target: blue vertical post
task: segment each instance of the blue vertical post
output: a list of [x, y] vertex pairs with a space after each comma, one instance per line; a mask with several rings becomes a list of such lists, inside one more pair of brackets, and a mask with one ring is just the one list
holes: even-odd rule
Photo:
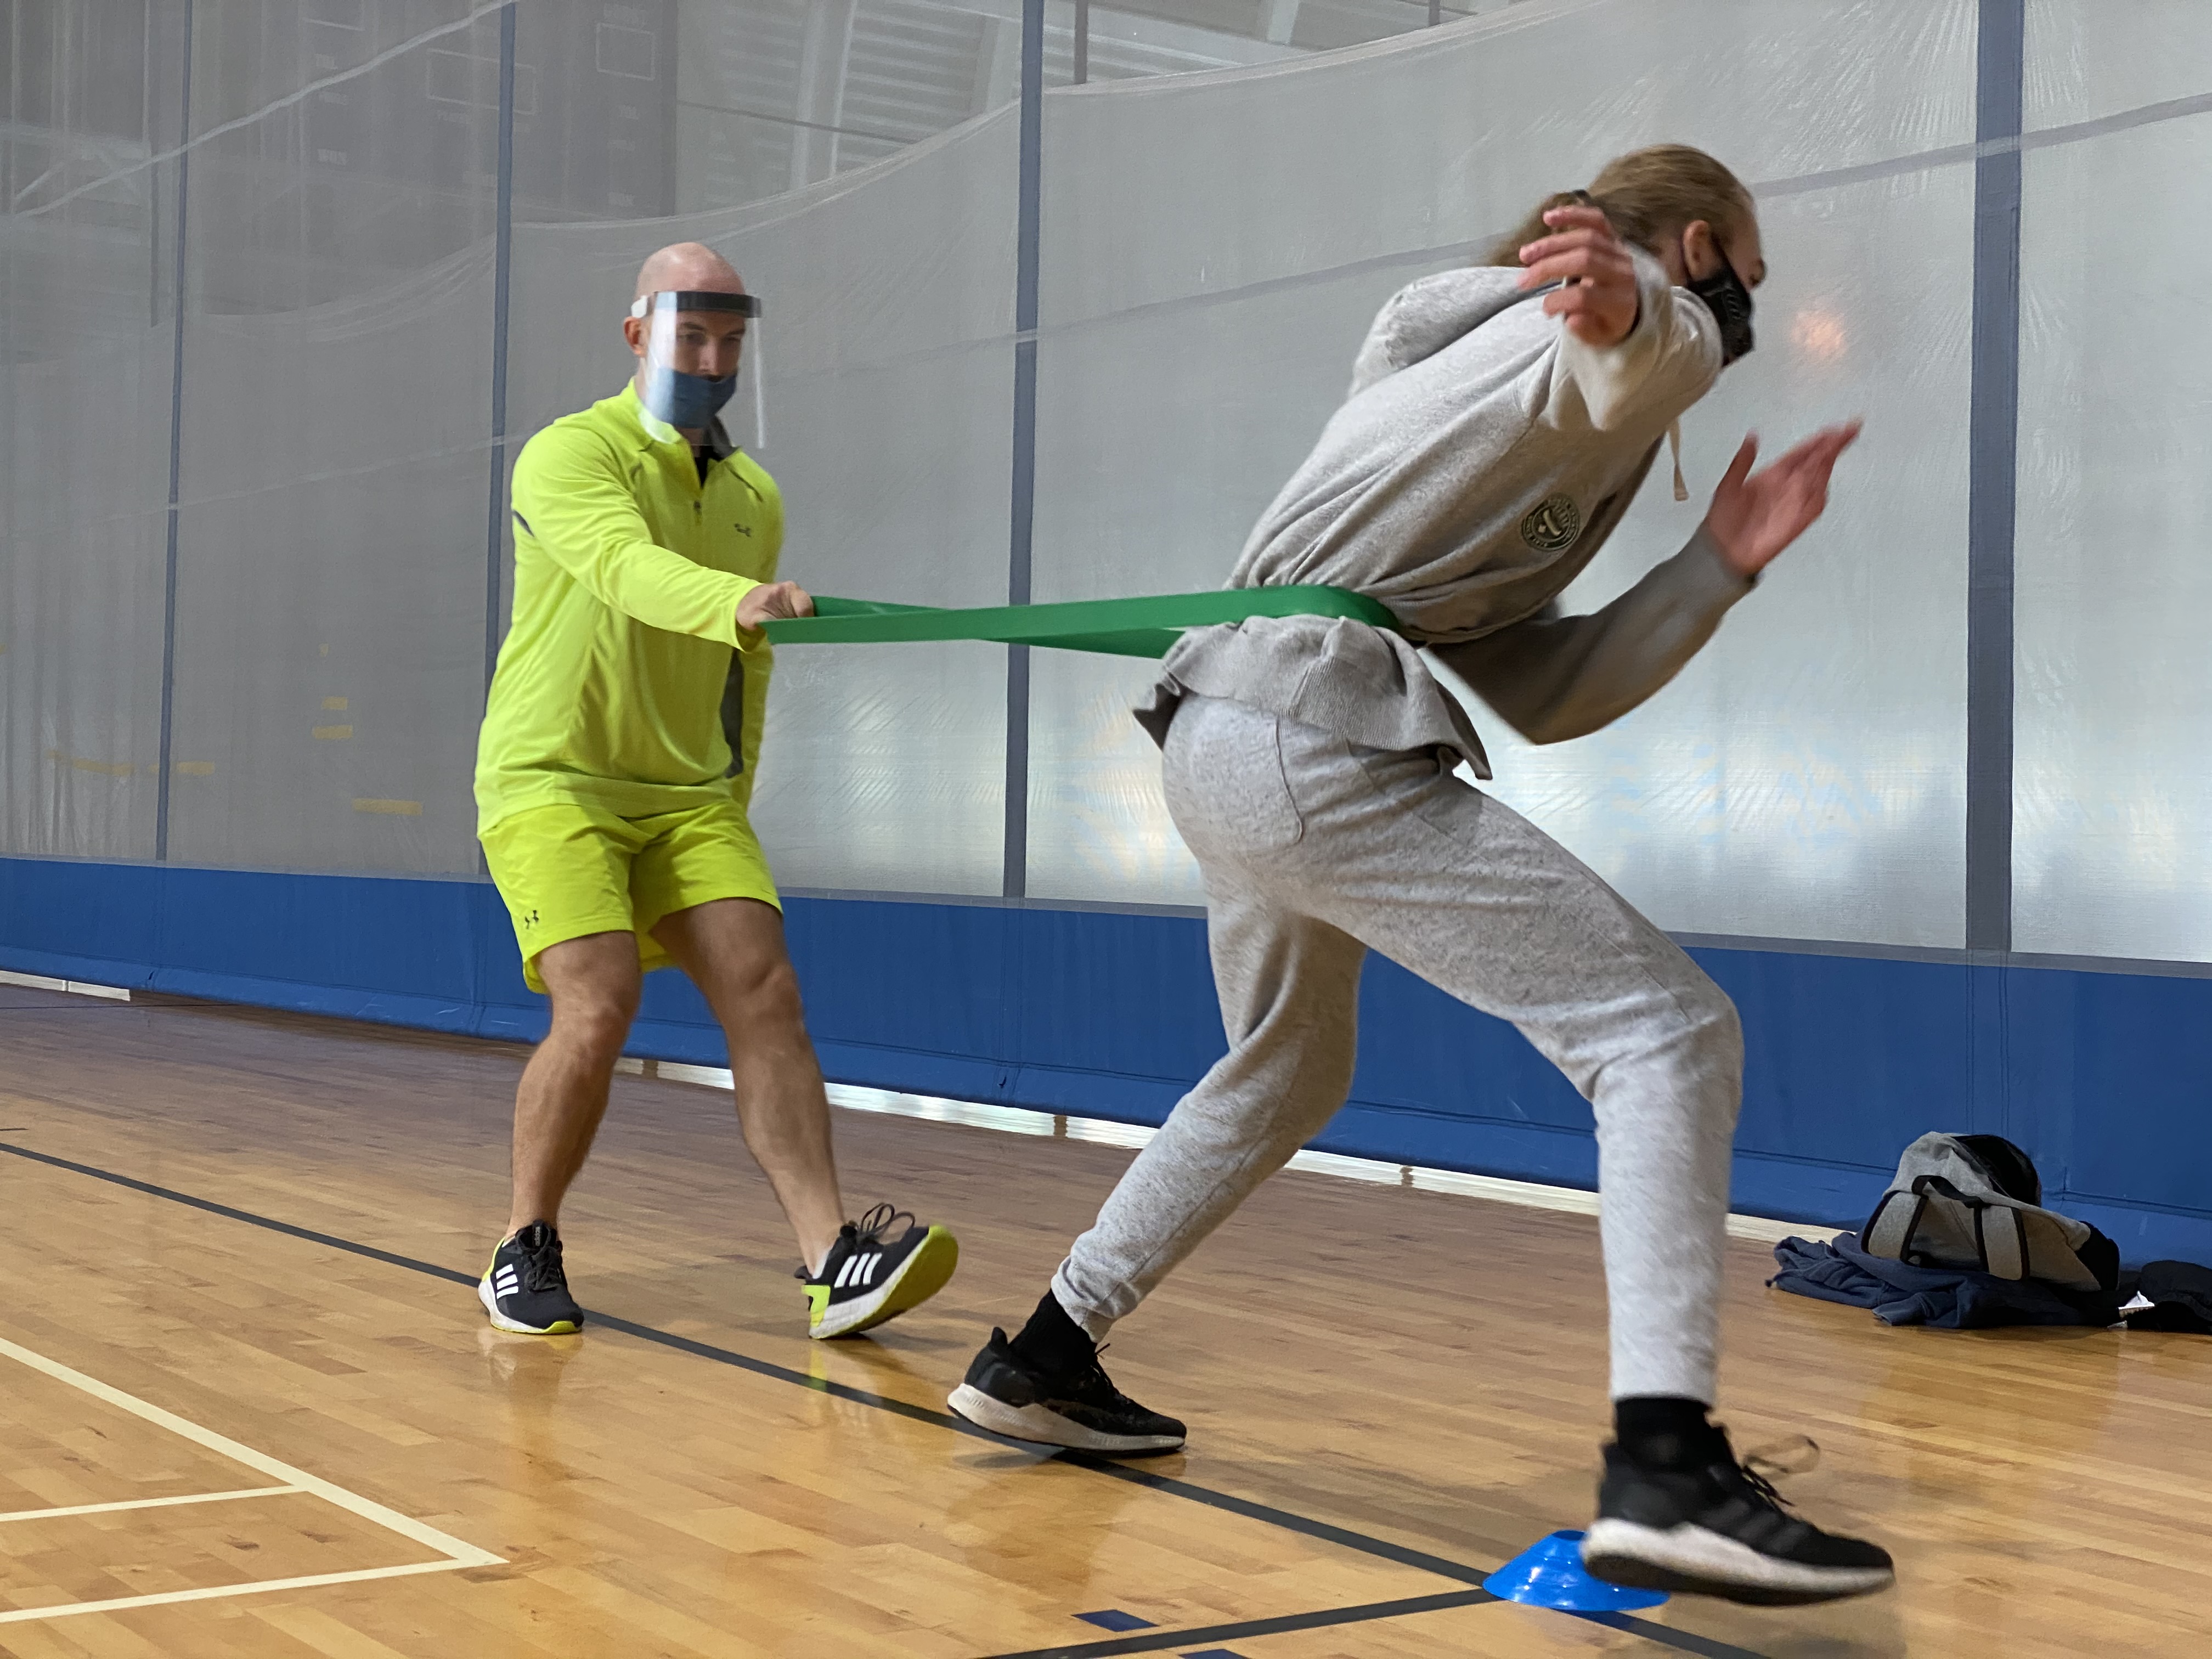
[[2021, 131], [2024, 63], [2024, 0], [1980, 0], [1978, 53], [1977, 141], [2003, 146], [1978, 157], [1975, 179], [1968, 540], [1966, 860], [1966, 945], [1969, 951], [2003, 953], [2010, 949], [2014, 720], [2014, 559], [2019, 383], [2019, 284], [2022, 158], [2016, 143]]
[[2007, 1003], [2009, 970], [2002, 963], [2012, 947], [2012, 856], [2014, 719], [2014, 540], [2019, 404], [2020, 281], [2025, 0], [1979, 0], [1977, 69], [1977, 140], [1984, 148], [1976, 161], [1969, 451], [1966, 942], [1969, 956], [1969, 1121], [1977, 1132], [2011, 1133]]
[[[1024, 0], [1019, 113], [1016, 325], [1008, 604], [1030, 604], [1034, 514], [1042, 168], [1044, 0]], [[1025, 896], [1030, 685], [1029, 647], [1008, 647], [1002, 896], [1014, 899]]]
[[180, 503], [182, 383], [186, 307], [189, 155], [181, 152], [190, 143], [193, 15], [191, 0], [182, 0], [182, 93], [176, 180], [175, 253], [173, 271], [173, 325], [172, 424], [167, 507], [162, 650], [155, 859], [161, 862], [167, 859], [171, 796]]
[[500, 54], [490, 422], [491, 451], [489, 477], [484, 624], [484, 681], [488, 691], [498, 653], [507, 496], [506, 453], [508, 329], [511, 278], [513, 172], [517, 15], [514, 3], [500, 10]]

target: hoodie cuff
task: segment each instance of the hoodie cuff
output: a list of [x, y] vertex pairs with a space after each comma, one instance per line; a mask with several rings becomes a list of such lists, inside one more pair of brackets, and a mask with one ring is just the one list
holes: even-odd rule
[[1638, 313], [1631, 330], [1618, 341], [1605, 346], [1589, 345], [1563, 325], [1560, 333], [1561, 352], [1573, 378], [1580, 388], [1593, 425], [1599, 430], [1612, 430], [1633, 404], [1666, 355], [1672, 330], [1672, 291], [1663, 267], [1643, 249], [1629, 249], [1637, 279]]
[[1757, 586], [1757, 575], [1741, 575], [1728, 562], [1719, 544], [1702, 523], [1674, 562], [1680, 574], [1683, 598], [1702, 608], [1723, 611], [1746, 596]]

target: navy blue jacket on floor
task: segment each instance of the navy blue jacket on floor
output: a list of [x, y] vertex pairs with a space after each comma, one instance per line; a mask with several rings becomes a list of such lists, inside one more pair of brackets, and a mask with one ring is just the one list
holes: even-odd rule
[[1959, 1329], [2014, 1325], [2112, 1325], [2119, 1320], [2118, 1295], [2071, 1291], [2035, 1279], [2013, 1281], [1972, 1271], [1917, 1268], [1864, 1253], [1856, 1234], [1844, 1233], [1831, 1245], [1792, 1237], [1775, 1247], [1779, 1272], [1768, 1284], [1795, 1293], [1871, 1310], [1883, 1323]]

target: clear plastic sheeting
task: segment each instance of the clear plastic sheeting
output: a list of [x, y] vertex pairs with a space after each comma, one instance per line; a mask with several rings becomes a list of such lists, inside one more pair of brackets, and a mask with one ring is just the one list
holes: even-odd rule
[[2212, 16], [2198, 0], [2026, 0], [2023, 131], [2030, 135], [2075, 124], [2136, 117], [2179, 100], [2212, 104]]
[[0, 364], [0, 848], [13, 852], [130, 860], [153, 856], [158, 811], [172, 331], [141, 326], [136, 337], [86, 343], [52, 361]]
[[[708, 234], [763, 295], [773, 322], [767, 374], [771, 445], [761, 458], [785, 493], [785, 574], [817, 591], [917, 604], [964, 606], [1004, 603], [1012, 427], [1014, 237], [1018, 121], [1012, 107], [769, 211], [742, 210], [729, 232]], [[967, 644], [947, 648], [878, 647], [781, 653], [752, 815], [782, 881], [800, 887], [994, 895], [1003, 878], [1006, 651]]]
[[178, 134], [180, 55], [172, 19], [149, 5], [0, 2], [0, 851], [117, 859], [152, 857], [158, 816], [173, 317], [175, 167], [149, 164]]
[[[1395, 289], [1476, 255], [1551, 190], [1585, 183], [1609, 155], [1662, 139], [1707, 147], [1755, 185], [1772, 276], [1759, 296], [1759, 349], [1684, 422], [1689, 504], [1669, 501], [1665, 465], [1566, 603], [1598, 606], [1682, 544], [1746, 428], [1777, 447], [1834, 417], [1867, 416], [1823, 525], [1778, 563], [1675, 685], [1604, 733], [1535, 750], [1479, 708], [1498, 790], [1679, 933], [1941, 947], [1964, 945], [1967, 538], [1978, 12], [1975, 1], [1451, 0], [1433, 31], [1422, 0], [1100, 0], [1045, 4], [1041, 325], [1017, 339], [1022, 0], [283, 0], [180, 8], [141, 0], [0, 0], [0, 852], [294, 868], [474, 873], [472, 751], [510, 567], [505, 478], [532, 432], [619, 389], [634, 368], [620, 330], [645, 255], [683, 239], [723, 251], [765, 301], [766, 465], [785, 492], [785, 574], [822, 592], [929, 605], [992, 605], [1007, 599], [1016, 454], [1035, 437], [1032, 596], [1048, 602], [1210, 588], [1341, 398], [1361, 333]], [[2026, 0], [2015, 645], [2014, 945], [2024, 951], [2212, 961], [2212, 690], [2197, 429], [2212, 369], [2198, 337], [2212, 10], [2192, 0]], [[966, 645], [788, 649], [778, 666], [753, 812], [780, 878], [793, 889], [995, 896], [1006, 890], [1007, 653]], [[1127, 714], [1152, 672], [1139, 660], [1031, 653], [1025, 895], [1131, 906], [1200, 902], [1198, 874], [1161, 805], [1158, 756]], [[1016, 361], [1035, 343], [1035, 433], [1017, 423]]]
[[[1674, 930], [1948, 946], [1963, 943], [1966, 518], [1972, 175], [1967, 163], [1831, 186], [1816, 177], [1972, 141], [1974, 115], [1974, 7], [1911, 0], [1840, 8], [1654, 8], [1618, 0], [1557, 0], [1458, 28], [1265, 70], [1085, 89], [1048, 97], [1036, 592], [1040, 600], [1205, 587], [1224, 578], [1249, 528], [1342, 398], [1352, 355], [1376, 307], [1406, 281], [1474, 255], [1551, 191], [1584, 183], [1611, 155], [1666, 137], [1700, 143], [1760, 184], [1771, 279], [1760, 295], [1761, 348], [1684, 422], [1693, 503], [1677, 508], [1661, 474], [1566, 603], [1595, 608], [1681, 544], [1747, 427], [1779, 444], [1828, 420], [1866, 411], [1869, 433], [1843, 467], [1829, 520], [1778, 566], [1680, 682], [1607, 733], [1534, 750], [1486, 717], [1501, 795], [1543, 824]], [[1148, 739], [1109, 711], [1142, 671], [1084, 665], [1038, 674], [1031, 726], [1030, 895], [1190, 903], [1194, 874], [1172, 847]]]
[[[2204, 551], [2212, 488], [2204, 462], [2207, 410], [2212, 408], [2212, 342], [2202, 327], [2212, 182], [2203, 165], [2212, 115], [2200, 115], [2027, 154], [2024, 158], [2021, 267], [2022, 328], [2015, 591], [2014, 948], [2027, 951], [2212, 962], [2212, 566]], [[2114, 188], [2116, 179], [2157, 181], [2154, 188]], [[2157, 66], [2143, 59], [2144, 80], [2156, 86]]]
[[477, 247], [406, 283], [301, 311], [188, 317], [185, 337], [173, 738], [169, 856], [180, 862], [260, 867], [453, 872], [474, 867], [475, 817], [470, 784], [483, 680], [484, 537], [489, 471], [489, 260]]
[[499, 56], [498, 21], [457, 2], [416, 9], [313, 1], [302, 8], [195, 8], [192, 150], [188, 183], [168, 857], [178, 862], [258, 867], [462, 872], [477, 864], [470, 781], [483, 679], [498, 96], [462, 70]]

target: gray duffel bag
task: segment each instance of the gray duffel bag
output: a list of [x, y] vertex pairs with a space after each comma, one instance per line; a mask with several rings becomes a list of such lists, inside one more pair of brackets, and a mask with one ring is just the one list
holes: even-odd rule
[[1929, 1133], [1911, 1143], [1900, 1159], [1896, 1176], [1861, 1231], [1861, 1248], [1868, 1254], [1917, 1267], [1970, 1270], [2014, 1281], [2032, 1278], [2074, 1290], [2112, 1291], [2120, 1271], [2118, 1246], [2094, 1226], [2041, 1206], [2040, 1179], [2025, 1152], [2000, 1136]]

